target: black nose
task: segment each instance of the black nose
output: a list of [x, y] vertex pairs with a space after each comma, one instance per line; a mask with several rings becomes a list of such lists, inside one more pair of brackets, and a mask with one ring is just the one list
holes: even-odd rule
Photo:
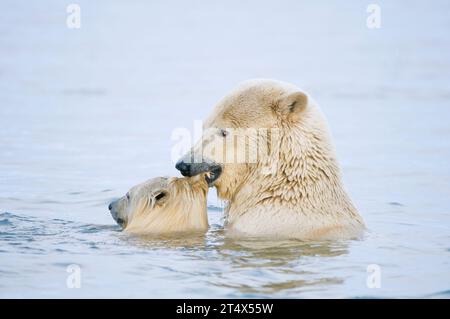
[[189, 176], [191, 170], [190, 168], [190, 164], [185, 163], [185, 162], [181, 160], [176, 163], [175, 168], [180, 171], [180, 173], [184, 176]]
[[109, 210], [113, 210], [112, 209], [113, 202], [111, 202], [108, 207]]

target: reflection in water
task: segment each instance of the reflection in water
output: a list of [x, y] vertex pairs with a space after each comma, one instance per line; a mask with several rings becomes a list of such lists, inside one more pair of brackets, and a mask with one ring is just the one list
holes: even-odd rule
[[[222, 246], [218, 247], [219, 254], [230, 261], [232, 266], [232, 271], [211, 282], [214, 284], [235, 289], [244, 294], [267, 294], [271, 295], [288, 291], [295, 293], [306, 287], [318, 287], [342, 283], [343, 279], [325, 274], [321, 274], [313, 270], [307, 270], [301, 265], [306, 262], [308, 257], [335, 257], [347, 253], [347, 245], [343, 243], [321, 242], [304, 242], [296, 240], [273, 241], [267, 240], [241, 240], [225, 238]], [[242, 278], [248, 273], [252, 278]]]
[[121, 237], [127, 244], [146, 249], [156, 249], [160, 248], [179, 249], [179, 248], [192, 249], [192, 250], [197, 249], [204, 247], [206, 243], [205, 234], [201, 233], [182, 233], [170, 235], [137, 235], [124, 233]]
[[[247, 296], [270, 295], [281, 293], [298, 293], [304, 289], [319, 289], [342, 283], [343, 279], [338, 276], [324, 274], [310, 268], [303, 267], [303, 263], [310, 263], [311, 258], [319, 257], [325, 259], [345, 255], [348, 251], [348, 242], [304, 242], [296, 240], [275, 241], [256, 239], [250, 239], [240, 240], [227, 238], [222, 228], [218, 225], [214, 225], [207, 234], [195, 234], [189, 233], [170, 235], [132, 235], [121, 232], [120, 239], [128, 246], [138, 247], [142, 249], [165, 250], [166, 254], [171, 254], [167, 249], [181, 252], [184, 258], [191, 260], [193, 264], [188, 268], [179, 269], [174, 265], [166, 265], [161, 268], [173, 272], [193, 276], [199, 275], [203, 276], [207, 283], [218, 287], [230, 289]], [[195, 268], [196, 262], [200, 263], [209, 262], [218, 262], [226, 267], [227, 271], [219, 270], [212, 267], [205, 272]]]

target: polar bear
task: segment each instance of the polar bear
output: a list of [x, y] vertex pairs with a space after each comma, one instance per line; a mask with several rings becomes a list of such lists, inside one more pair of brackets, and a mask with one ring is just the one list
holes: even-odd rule
[[182, 232], [205, 232], [208, 228], [208, 223], [206, 201], [208, 187], [204, 176], [199, 176], [187, 178], [177, 178], [159, 177], [151, 179], [130, 189], [127, 194], [109, 205], [110, 212], [115, 221], [127, 232], [138, 234], [164, 234]]
[[206, 180], [210, 186], [215, 186], [219, 197], [227, 201], [225, 227], [228, 235], [242, 237], [261, 237], [306, 239], [344, 239], [361, 237], [365, 228], [364, 222], [346, 192], [341, 181], [340, 172], [326, 121], [316, 102], [306, 93], [291, 84], [279, 81], [262, 79], [246, 81], [219, 102], [210, 116], [204, 123], [202, 139], [189, 152], [177, 162], [176, 167], [183, 176], [193, 176], [207, 172]]

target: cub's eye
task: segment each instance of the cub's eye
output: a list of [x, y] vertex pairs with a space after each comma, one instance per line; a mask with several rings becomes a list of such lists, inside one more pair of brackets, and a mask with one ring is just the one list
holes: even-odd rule
[[127, 193], [126, 196], [127, 200], [130, 200], [130, 193]]
[[224, 129], [221, 129], [220, 133], [222, 137], [226, 137], [228, 135], [228, 131]]
[[166, 193], [164, 192], [162, 192], [158, 194], [155, 196], [156, 201], [158, 201], [162, 199], [166, 196]]

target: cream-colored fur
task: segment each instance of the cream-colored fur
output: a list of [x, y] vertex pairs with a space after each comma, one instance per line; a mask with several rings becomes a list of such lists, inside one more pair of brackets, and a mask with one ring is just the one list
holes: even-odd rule
[[[232, 236], [265, 236], [282, 238], [319, 239], [353, 238], [361, 235], [365, 227], [364, 223], [343, 187], [338, 166], [326, 121], [316, 102], [309, 96], [291, 84], [270, 80], [252, 80], [243, 83], [220, 102], [205, 123], [203, 140], [193, 148], [194, 155], [200, 152], [206, 157], [222, 165], [222, 173], [215, 183], [219, 197], [228, 201], [226, 209], [226, 225], [227, 233]], [[259, 157], [256, 163], [227, 163], [219, 152], [204, 154], [206, 150], [223, 138], [219, 132], [228, 128], [260, 128], [277, 129], [277, 136], [267, 137], [269, 151], [265, 156]], [[245, 146], [250, 152], [257, 152], [251, 144], [246, 142]], [[235, 148], [244, 147], [235, 144]]]
[[206, 197], [208, 189], [204, 176], [199, 176], [188, 178], [167, 178], [161, 177], [155, 178], [134, 187], [124, 196], [115, 202], [111, 204], [111, 213], [116, 220], [120, 219], [124, 221], [124, 230], [131, 233], [144, 234], [163, 234], [181, 232], [191, 232], [206, 231], [208, 228], [208, 224], [206, 202]]

